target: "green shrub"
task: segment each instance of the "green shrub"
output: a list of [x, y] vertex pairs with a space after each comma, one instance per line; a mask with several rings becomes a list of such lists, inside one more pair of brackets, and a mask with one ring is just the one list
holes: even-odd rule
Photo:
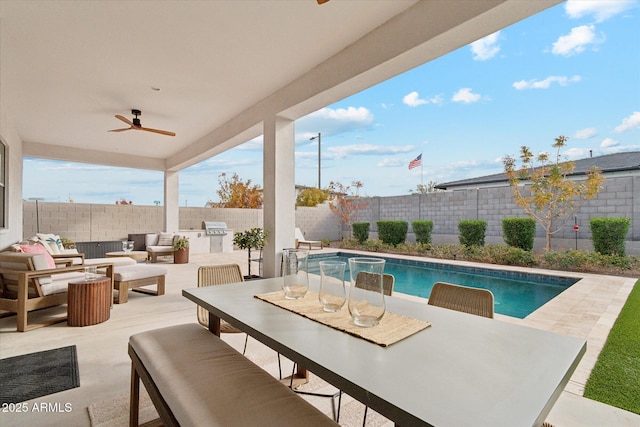
[[509, 265], [527, 267], [531, 267], [537, 265], [537, 261], [535, 256], [532, 251], [508, 245], [487, 245], [485, 249], [489, 262], [504, 265]]
[[460, 244], [466, 246], [484, 246], [485, 242], [485, 235], [487, 223], [483, 220], [460, 220], [458, 226], [460, 233], [459, 240]]
[[395, 246], [406, 241], [408, 229], [408, 222], [400, 220], [384, 220], [380, 221], [377, 221], [378, 233], [379, 239], [384, 243]]
[[545, 264], [552, 268], [572, 271], [579, 270], [589, 263], [588, 257], [585, 252], [573, 250], [564, 250], [560, 251], [544, 251], [544, 260]]
[[590, 227], [595, 251], [605, 255], [615, 255], [625, 256], [625, 239], [629, 229], [630, 223], [630, 218], [592, 218], [590, 221]]
[[504, 218], [502, 221], [502, 226], [503, 238], [507, 245], [527, 251], [531, 251], [533, 248], [536, 226], [536, 222], [531, 218]]
[[370, 224], [367, 222], [356, 222], [352, 224], [353, 234], [354, 238], [358, 240], [359, 243], [363, 243], [369, 238], [369, 234]]
[[416, 242], [419, 243], [426, 244], [431, 243], [431, 235], [433, 228], [433, 222], [428, 220], [417, 220], [412, 222], [412, 228], [416, 238]]

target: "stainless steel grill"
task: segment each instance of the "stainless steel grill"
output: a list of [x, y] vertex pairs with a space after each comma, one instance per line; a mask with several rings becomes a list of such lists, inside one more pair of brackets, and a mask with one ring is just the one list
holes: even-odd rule
[[227, 235], [227, 226], [225, 222], [203, 221], [203, 229], [205, 230], [205, 234], [209, 236], [223, 236]]

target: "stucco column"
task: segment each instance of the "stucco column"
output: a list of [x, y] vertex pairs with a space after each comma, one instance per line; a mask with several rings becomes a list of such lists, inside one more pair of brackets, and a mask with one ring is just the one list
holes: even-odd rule
[[295, 240], [295, 156], [294, 121], [275, 116], [264, 120], [263, 176], [264, 184], [264, 201], [263, 220], [264, 228], [269, 234], [267, 238], [268, 243], [265, 247], [263, 253], [263, 276], [268, 277], [276, 277], [280, 275], [279, 265], [282, 249], [293, 247]]
[[179, 173], [176, 171], [167, 171], [164, 172], [164, 227], [166, 232], [174, 232], [178, 230], [179, 224]]

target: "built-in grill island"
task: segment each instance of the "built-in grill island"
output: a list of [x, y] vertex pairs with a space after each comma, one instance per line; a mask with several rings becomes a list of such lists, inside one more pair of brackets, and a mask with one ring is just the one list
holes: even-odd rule
[[228, 230], [226, 222], [214, 221], [202, 221], [202, 227], [205, 231], [205, 235], [209, 237], [210, 241], [210, 253], [229, 252], [233, 252], [233, 230]]

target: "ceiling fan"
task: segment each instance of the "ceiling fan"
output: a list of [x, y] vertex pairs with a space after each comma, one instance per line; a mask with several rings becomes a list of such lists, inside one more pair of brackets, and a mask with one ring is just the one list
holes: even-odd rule
[[173, 136], [177, 135], [173, 132], [143, 127], [141, 125], [141, 120], [137, 117], [142, 114], [140, 110], [132, 109], [131, 112], [135, 117], [134, 117], [133, 121], [130, 120], [121, 115], [115, 115], [116, 118], [124, 122], [131, 127], [127, 128], [109, 130], [109, 132], [119, 132], [131, 130], [138, 130], [156, 133], [169, 136]]

